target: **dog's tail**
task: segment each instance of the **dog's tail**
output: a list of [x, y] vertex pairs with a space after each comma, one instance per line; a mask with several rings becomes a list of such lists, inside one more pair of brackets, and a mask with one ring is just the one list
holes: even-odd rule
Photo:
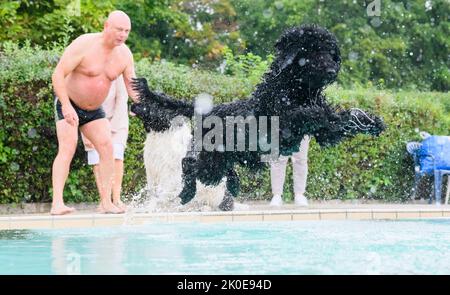
[[165, 109], [179, 115], [188, 117], [192, 117], [194, 114], [194, 107], [193, 103], [181, 100], [174, 99], [164, 94], [151, 91], [148, 86], [146, 78], [134, 78], [132, 84], [133, 90], [137, 92], [139, 97], [139, 100], [144, 103], [146, 102], [153, 103], [157, 104], [160, 108]]

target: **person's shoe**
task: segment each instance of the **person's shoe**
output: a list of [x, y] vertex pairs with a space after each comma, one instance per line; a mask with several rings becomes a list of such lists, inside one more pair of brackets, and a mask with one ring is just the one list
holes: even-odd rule
[[308, 206], [308, 202], [305, 196], [303, 195], [297, 195], [299, 196], [295, 196], [295, 204], [296, 206], [300, 206], [307, 207]]
[[274, 195], [272, 199], [271, 198], [270, 206], [281, 206], [283, 203], [283, 201], [280, 195]]

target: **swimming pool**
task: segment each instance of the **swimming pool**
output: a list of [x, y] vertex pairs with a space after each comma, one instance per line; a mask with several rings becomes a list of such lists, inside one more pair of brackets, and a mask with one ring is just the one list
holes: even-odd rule
[[427, 220], [381, 221], [305, 221], [273, 222], [193, 223], [155, 223], [139, 226], [125, 226], [110, 228], [70, 229], [60, 230], [18, 230], [0, 231], [0, 274], [450, 274], [450, 219], [445, 219]]

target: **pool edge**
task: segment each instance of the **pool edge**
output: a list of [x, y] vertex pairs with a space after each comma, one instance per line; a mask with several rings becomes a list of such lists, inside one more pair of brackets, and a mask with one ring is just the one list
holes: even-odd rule
[[450, 208], [419, 208], [415, 209], [409, 208], [382, 209], [378, 208], [350, 209], [344, 209], [310, 209], [276, 210], [244, 211], [220, 212], [187, 212], [165, 213], [131, 213], [118, 215], [88, 214], [57, 216], [46, 215], [20, 216], [0, 216], [0, 230], [37, 229], [44, 229], [83, 228], [117, 226], [124, 225], [139, 225], [147, 223], [162, 222], [200, 222], [204, 223], [227, 222], [250, 222], [254, 221], [261, 222], [286, 221], [313, 220], [386, 220], [421, 219], [450, 218]]

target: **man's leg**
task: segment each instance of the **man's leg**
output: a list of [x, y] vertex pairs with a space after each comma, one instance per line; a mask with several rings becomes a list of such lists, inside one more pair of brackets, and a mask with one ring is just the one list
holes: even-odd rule
[[53, 197], [51, 212], [52, 215], [60, 215], [70, 213], [74, 211], [74, 209], [64, 205], [63, 196], [64, 186], [68, 176], [72, 159], [75, 152], [78, 138], [78, 126], [72, 126], [64, 120], [60, 120], [56, 122], [56, 127], [58, 142], [58, 153], [53, 163], [52, 170], [52, 175]]
[[[126, 209], [126, 205], [121, 201], [121, 185], [123, 177], [124, 170], [123, 169], [124, 165], [122, 160], [115, 159], [114, 167], [114, 181], [112, 187], [112, 200], [114, 205], [120, 208], [125, 210]], [[100, 191], [101, 188], [99, 166], [98, 164], [97, 164], [93, 166], [93, 171], [95, 178], [97, 189]]]
[[98, 119], [87, 123], [80, 128], [83, 133], [89, 141], [91, 141], [99, 155], [100, 159], [99, 166], [99, 182], [100, 188], [99, 192], [100, 196], [100, 208], [103, 213], [123, 213], [123, 211], [112, 204], [111, 197], [112, 187], [112, 183], [114, 179], [114, 167], [113, 148], [111, 140], [110, 122], [106, 119]]
[[94, 175], [97, 188], [99, 192], [101, 191], [102, 187], [100, 179], [99, 164], [97, 164], [93, 166], [93, 171]]
[[125, 145], [118, 143], [114, 143], [113, 145], [114, 157], [115, 161], [114, 176], [114, 181], [112, 189], [112, 194], [113, 204], [122, 209], [126, 211], [126, 206], [121, 200], [121, 193], [122, 183], [124, 171], [124, 159]]
[[93, 166], [93, 172], [95, 180], [96, 185], [98, 192], [100, 192], [102, 187], [100, 180], [99, 171], [99, 167], [98, 169], [99, 163], [99, 156], [96, 150], [88, 150], [87, 153], [88, 164]]
[[125, 209], [126, 207], [121, 200], [121, 192], [122, 184], [124, 169], [124, 165], [123, 160], [117, 159], [115, 159], [115, 166], [114, 171], [115, 173], [114, 178], [114, 182], [112, 190], [112, 194], [113, 204], [122, 209]]

